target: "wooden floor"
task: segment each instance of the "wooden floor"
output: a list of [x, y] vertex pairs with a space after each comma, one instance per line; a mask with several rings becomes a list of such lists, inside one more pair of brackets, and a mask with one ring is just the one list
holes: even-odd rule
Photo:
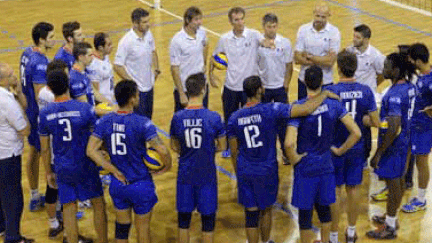
[[[31, 29], [34, 24], [40, 21], [52, 22], [55, 26], [56, 39], [62, 41], [61, 26], [63, 22], [75, 20], [81, 22], [83, 30], [91, 43], [90, 36], [98, 31], [105, 31], [110, 33], [115, 44], [130, 27], [130, 12], [137, 7], [149, 8], [144, 2], [127, 0], [0, 0], [0, 16], [3, 16], [0, 25], [0, 61], [10, 63], [17, 73], [19, 60], [23, 47], [31, 45]], [[423, 42], [432, 48], [432, 20], [428, 17], [389, 5], [376, 0], [326, 0], [330, 5], [332, 13], [331, 22], [339, 28], [342, 34], [342, 47], [351, 44], [353, 24], [361, 22], [368, 24], [373, 29], [372, 44], [387, 54], [396, 50], [396, 45], [417, 42]], [[214, 47], [220, 34], [230, 30], [227, 15], [228, 8], [239, 5], [247, 9], [246, 23], [248, 27], [261, 30], [260, 19], [266, 12], [275, 12], [279, 17], [280, 33], [289, 38], [294, 43], [297, 30], [301, 24], [311, 21], [314, 2], [307, 0], [266, 1], [262, 0], [247, 1], [243, 0], [219, 1], [202, 0], [192, 2], [203, 10], [205, 16], [204, 25], [213, 32], [208, 34], [211, 51]], [[162, 74], [157, 81], [155, 91], [154, 123], [167, 132], [173, 112], [172, 81], [170, 74], [168, 48], [171, 37], [183, 26], [178, 17], [192, 3], [188, 0], [164, 0], [162, 4], [164, 11], [152, 10], [151, 14], [154, 25], [152, 31], [155, 38], [161, 66]], [[230, 173], [219, 173], [219, 208], [216, 227], [216, 242], [245, 242], [244, 219], [242, 207], [237, 204], [234, 187], [235, 183], [229, 176], [232, 171], [229, 160], [220, 159], [218, 154], [217, 164]], [[168, 173], [155, 177], [159, 201], [154, 210], [152, 224], [153, 242], [176, 242], [176, 234], [177, 224], [175, 206], [175, 188], [177, 165]], [[401, 228], [398, 239], [393, 241], [402, 243], [423, 242], [432, 242], [432, 210], [409, 215], [400, 213]], [[371, 203], [368, 198], [369, 193], [377, 190], [378, 186], [375, 179], [365, 170], [360, 203], [361, 214], [358, 223], [359, 242], [374, 242], [364, 236], [365, 232], [372, 228], [369, 218], [372, 213], [384, 211], [385, 203]], [[47, 240], [48, 223], [45, 211], [30, 213], [28, 209], [29, 191], [25, 172], [23, 178], [26, 206], [23, 218], [22, 229], [23, 234], [33, 237], [39, 242], [61, 242], [60, 238], [53, 240]], [[298, 232], [295, 221], [296, 215], [293, 209], [284, 210], [275, 209], [272, 237], [276, 242], [295, 242]], [[287, 195], [292, 185], [292, 168], [281, 166], [280, 173], [281, 182], [278, 202], [281, 206], [288, 201]], [[95, 237], [95, 233], [92, 228], [91, 209], [79, 223], [82, 234]], [[212, 89], [210, 96], [210, 109], [221, 112], [221, 89]], [[107, 191], [106, 198], [108, 203], [110, 239], [114, 239], [114, 211]], [[196, 215], [192, 221], [192, 242], [200, 242], [200, 219]], [[291, 102], [296, 98], [297, 82], [297, 72], [295, 72], [291, 88]], [[342, 242], [344, 229], [346, 225], [346, 216], [343, 216], [340, 233]], [[44, 192], [45, 184], [43, 171], [41, 171], [40, 188]], [[60, 42], [48, 55], [52, 57], [60, 46]], [[408, 192], [404, 199], [405, 203], [413, 192]], [[432, 203], [432, 195], [429, 189], [428, 198]], [[24, 154], [24, 162], [27, 157], [27, 149]], [[319, 224], [315, 218], [314, 223]]]

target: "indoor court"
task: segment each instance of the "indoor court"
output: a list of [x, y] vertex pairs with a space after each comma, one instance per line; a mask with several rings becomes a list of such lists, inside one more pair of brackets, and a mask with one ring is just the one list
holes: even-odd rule
[[[167, 135], [174, 109], [173, 88], [174, 84], [170, 73], [169, 48], [170, 41], [174, 34], [182, 28], [182, 16], [184, 11], [192, 5], [199, 7], [204, 13], [203, 26], [209, 30], [207, 35], [212, 53], [221, 34], [231, 30], [227, 14], [230, 7], [239, 6], [246, 8], [245, 22], [247, 27], [262, 31], [261, 18], [268, 12], [274, 12], [279, 18], [279, 33], [288, 38], [295, 44], [297, 30], [301, 25], [311, 21], [315, 0], [223, 0], [219, 1], [209, 0], [162, 0], [160, 9], [150, 7], [154, 3], [141, 0], [0, 0], [0, 16], [3, 16], [0, 25], [0, 61], [10, 64], [19, 76], [19, 58], [24, 48], [32, 45], [31, 30], [34, 24], [41, 21], [47, 21], [55, 25], [55, 38], [59, 43], [47, 54], [51, 59], [63, 42], [61, 27], [64, 22], [75, 20], [79, 21], [89, 43], [93, 43], [93, 34], [102, 31], [110, 33], [114, 48], [110, 58], [112, 62], [120, 39], [131, 27], [130, 13], [139, 6], [149, 10], [153, 25], [151, 28], [156, 44], [162, 74], [156, 79], [154, 102], [153, 121], [160, 129], [160, 135], [168, 146], [169, 142]], [[392, 1], [382, 0], [325, 0], [329, 4], [332, 15], [328, 21], [340, 29], [342, 40], [342, 48], [352, 44], [353, 28], [356, 23], [364, 23], [370, 26], [372, 30], [371, 44], [376, 47], [385, 55], [397, 50], [397, 45], [422, 42], [432, 49], [432, 0], [413, 0], [415, 9], [409, 9]], [[235, 178], [230, 160], [221, 158], [218, 153], [219, 204], [216, 222], [215, 243], [246, 243], [243, 208], [237, 203]], [[175, 207], [177, 164], [176, 156], [172, 153], [174, 166], [168, 173], [153, 177], [156, 185], [159, 200], [153, 211], [151, 224], [152, 242], [161, 243], [177, 242], [177, 213]], [[292, 166], [283, 166], [280, 159], [280, 183], [278, 200], [273, 215], [272, 239], [278, 243], [296, 242], [299, 235], [296, 210], [289, 205], [292, 182]], [[432, 209], [412, 214], [399, 213], [400, 227], [397, 239], [388, 241], [397, 243], [432, 242]], [[41, 243], [61, 242], [61, 235], [53, 240], [47, 238], [48, 224], [45, 210], [32, 213], [28, 211], [29, 192], [25, 166], [28, 151], [25, 150], [23, 157], [23, 182], [25, 205], [22, 222], [22, 234]], [[376, 179], [371, 176], [369, 170], [364, 170], [364, 182], [361, 187], [361, 212], [357, 224], [358, 242], [376, 242], [365, 237], [366, 232], [374, 227], [369, 219], [372, 213], [385, 211], [385, 203], [377, 203], [370, 201], [369, 194], [378, 190]], [[209, 108], [222, 114], [221, 92], [224, 74], [221, 70], [216, 72], [221, 82], [218, 88], [210, 88]], [[79, 221], [80, 233], [95, 239], [96, 234], [93, 229], [92, 210], [86, 209], [84, 218]], [[104, 190], [107, 203], [109, 235], [110, 242], [114, 242], [114, 228], [115, 216], [108, 190]], [[201, 222], [199, 214], [193, 214], [191, 229], [191, 242], [201, 242]], [[297, 79], [299, 67], [296, 65], [290, 88], [290, 102], [297, 98]], [[345, 241], [346, 213], [341, 220], [339, 235], [339, 241]], [[46, 187], [45, 175], [41, 164], [39, 190], [43, 193]], [[405, 193], [403, 203], [407, 202], [416, 189], [416, 179], [414, 189]], [[135, 242], [135, 230], [131, 229], [130, 242]], [[432, 204], [432, 193], [430, 187], [427, 197]], [[314, 222], [316, 233], [319, 223], [315, 215]]]

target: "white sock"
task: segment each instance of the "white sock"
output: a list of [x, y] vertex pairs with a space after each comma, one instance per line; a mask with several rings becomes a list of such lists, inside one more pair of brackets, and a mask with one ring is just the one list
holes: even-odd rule
[[330, 242], [333, 243], [338, 243], [338, 232], [330, 232]]
[[354, 237], [356, 232], [356, 226], [348, 226], [347, 231], [348, 237]]
[[59, 223], [59, 222], [55, 216], [54, 218], [50, 218], [49, 220], [50, 228], [58, 228], [60, 224]]
[[34, 191], [32, 188], [31, 193], [31, 199], [36, 199], [40, 196], [39, 195], [38, 189], [34, 189]]
[[418, 188], [418, 194], [417, 198], [420, 202], [424, 203], [426, 200], [425, 195], [426, 197], [426, 189], [424, 189]]
[[386, 216], [386, 224], [394, 229], [396, 229], [396, 217], [391, 217], [387, 215]]

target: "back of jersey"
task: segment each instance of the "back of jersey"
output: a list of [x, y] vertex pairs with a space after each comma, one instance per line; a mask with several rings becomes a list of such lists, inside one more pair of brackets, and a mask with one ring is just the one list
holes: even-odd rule
[[[342, 103], [348, 113], [349, 113], [363, 132], [367, 128], [363, 123], [363, 116], [367, 115], [371, 112], [377, 110], [377, 108], [373, 92], [368, 86], [355, 82], [339, 82], [338, 84], [326, 87], [327, 89], [338, 95], [342, 99]], [[337, 128], [337, 132], [335, 138], [334, 143], [338, 148], [344, 143], [349, 135], [349, 133], [345, 126], [339, 121]], [[363, 150], [365, 142], [363, 136], [357, 143], [351, 150]]]
[[125, 176], [128, 182], [132, 183], [136, 181], [147, 180], [152, 180], [151, 176], [148, 169], [144, 163], [143, 158], [146, 152], [146, 142], [156, 137], [157, 133], [156, 128], [148, 118], [132, 113], [125, 114], [111, 113], [101, 118], [98, 122], [93, 135], [98, 137], [105, 142], [112, 162]]
[[22, 80], [22, 86], [23, 92], [27, 99], [27, 107], [26, 112], [29, 117], [30, 123], [32, 120], [37, 118], [38, 112], [39, 110], [36, 99], [33, 84], [46, 84], [46, 69], [49, 61], [46, 56], [36, 51], [34, 51], [29, 54], [29, 58], [25, 66], [25, 76]]
[[55, 170], [60, 180], [67, 182], [76, 182], [77, 179], [81, 179], [90, 171], [96, 171], [96, 166], [86, 155], [86, 148], [90, 134], [90, 132], [94, 125], [96, 118], [93, 108], [88, 104], [73, 100], [68, 100], [70, 101], [50, 103], [40, 113], [39, 131], [42, 136], [47, 136], [52, 135], [52, 146], [54, 157]]
[[215, 140], [225, 135], [224, 125], [219, 115], [215, 112], [202, 108], [196, 109], [184, 109], [174, 114], [171, 124], [170, 135], [179, 141], [181, 148], [179, 160], [178, 182], [188, 184], [196, 184], [217, 183], [216, 175], [215, 156], [216, 151]]
[[30, 58], [30, 55], [33, 51], [32, 47], [27, 47], [23, 53], [22, 54], [20, 58], [20, 80], [22, 84], [23, 88], [26, 84], [26, 82], [25, 69], [27, 64]]
[[[307, 152], [307, 154], [295, 168], [303, 171], [307, 176], [313, 176], [321, 174], [330, 173], [334, 170], [331, 159], [331, 153], [330, 148], [333, 143], [334, 135], [336, 131], [336, 127], [339, 120], [347, 114], [341, 102], [333, 99], [326, 99], [311, 115], [290, 120], [288, 125], [298, 127], [297, 146], [297, 153], [302, 154]], [[301, 104], [306, 102], [307, 99], [303, 99], [297, 102]]]
[[277, 171], [276, 139], [277, 135], [277, 120], [281, 118], [289, 118], [291, 109], [291, 105], [278, 103], [271, 103], [261, 104], [243, 108], [235, 112], [230, 118], [228, 124], [228, 129], [227, 134], [229, 138], [236, 137], [238, 142], [238, 147], [239, 153], [237, 161], [237, 173], [240, 175], [244, 174], [249, 175], [268, 175]]

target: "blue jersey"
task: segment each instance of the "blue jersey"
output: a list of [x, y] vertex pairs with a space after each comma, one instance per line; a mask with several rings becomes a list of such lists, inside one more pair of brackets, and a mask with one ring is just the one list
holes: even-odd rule
[[[328, 86], [325, 88], [336, 94], [342, 99], [342, 102], [346, 110], [352, 117], [363, 132], [367, 127], [363, 123], [363, 116], [368, 115], [369, 113], [377, 110], [377, 108], [374, 95], [372, 91], [368, 86], [355, 82], [347, 81], [349, 82], [340, 82], [335, 85]], [[340, 147], [346, 140], [349, 135], [349, 133], [345, 126], [340, 122], [339, 123], [336, 129], [337, 133], [335, 134], [334, 143], [336, 147]], [[351, 150], [364, 150], [365, 142], [363, 136], [358, 142]]]
[[111, 159], [111, 163], [117, 167], [125, 176], [129, 183], [145, 180], [152, 180], [151, 176], [147, 167], [143, 162], [143, 158], [146, 153], [146, 143], [157, 136], [156, 128], [148, 118], [132, 113], [123, 114], [115, 113], [110, 113], [99, 120], [93, 135], [104, 141], [107, 146], [109, 154]]
[[46, 74], [47, 66], [49, 62], [48, 58], [43, 54], [37, 51], [34, 51], [28, 54], [28, 60], [25, 66], [25, 76], [22, 80], [22, 86], [23, 92], [26, 97], [27, 101], [27, 105], [26, 112], [30, 122], [34, 122], [36, 120], [39, 113], [39, 110], [37, 102], [37, 97], [35, 97], [34, 84], [46, 84], [47, 80], [46, 79]]
[[180, 142], [181, 147], [179, 160], [178, 183], [183, 184], [188, 184], [199, 185], [212, 183], [214, 185], [217, 181], [216, 175], [215, 156], [216, 150], [215, 139], [225, 135], [224, 125], [218, 113], [203, 108], [197, 109], [187, 109], [176, 112], [174, 115], [171, 123], [170, 134]]
[[259, 103], [259, 104], [241, 109], [232, 114], [228, 121], [227, 134], [228, 138], [237, 137], [239, 154], [237, 160], [237, 175], [268, 175], [277, 172], [277, 163], [276, 144], [278, 120], [282, 118], [289, 118], [291, 111], [291, 105], [279, 103]]
[[90, 80], [88, 76], [85, 72], [78, 69], [74, 67], [70, 72], [70, 91], [71, 97], [75, 99], [83, 95], [86, 95], [88, 103], [94, 107], [95, 103], [92, 85]]
[[398, 137], [394, 139], [393, 145], [397, 147], [401, 147], [408, 146], [409, 140], [410, 122], [413, 112], [414, 104], [416, 97], [416, 89], [414, 85], [408, 82], [399, 83], [393, 84], [384, 96], [382, 100], [380, 115], [381, 124], [380, 129], [379, 144], [381, 144], [384, 135], [387, 129], [388, 125], [386, 118], [392, 116], [397, 116], [401, 117], [401, 129]]
[[70, 100], [63, 102], [58, 102], [50, 103], [40, 111], [39, 122], [39, 132], [41, 136], [52, 136], [52, 151], [54, 155], [54, 165], [58, 180], [65, 183], [77, 183], [79, 179], [85, 178], [89, 173], [93, 173], [97, 170], [96, 166], [86, 155], [86, 148], [90, 134], [96, 120], [96, 116], [93, 107], [87, 104], [74, 100]]
[[67, 64], [68, 68], [68, 70], [71, 70], [75, 61], [75, 59], [72, 53], [72, 50], [69, 50], [64, 46], [59, 49], [54, 58], [54, 59], [58, 59], [63, 61]]
[[[347, 113], [342, 103], [336, 100], [327, 98], [311, 115], [304, 117], [292, 119], [288, 122], [288, 126], [294, 126], [298, 128], [297, 145], [297, 154], [309, 153], [295, 166], [295, 170], [301, 171], [304, 176], [316, 176], [321, 174], [332, 173], [334, 170], [330, 148], [332, 145], [337, 125], [340, 119], [344, 117]], [[296, 102], [302, 104], [306, 102], [308, 98], [306, 98]]]
[[31, 47], [27, 47], [22, 54], [20, 58], [20, 67], [19, 65], [20, 71], [20, 80], [23, 86], [24, 86], [25, 82], [26, 84], [25, 77], [25, 68], [27, 64], [30, 59], [30, 56], [33, 51], [33, 48]]
[[416, 83], [417, 93], [415, 100], [414, 110], [412, 116], [412, 125], [414, 126], [421, 127], [426, 130], [432, 130], [432, 119], [428, 115], [423, 112], [419, 112], [426, 107], [432, 105], [432, 70], [430, 73], [420, 76], [419, 77]]

